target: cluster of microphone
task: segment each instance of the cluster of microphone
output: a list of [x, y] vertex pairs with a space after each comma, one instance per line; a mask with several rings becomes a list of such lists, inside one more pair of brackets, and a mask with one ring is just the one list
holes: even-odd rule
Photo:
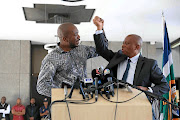
[[86, 97], [86, 98], [90, 98], [89, 97], [90, 94], [92, 99], [93, 98], [93, 94], [95, 94], [95, 99], [97, 102], [98, 98], [98, 95], [100, 92], [106, 95], [106, 96], [109, 100], [111, 95], [112, 96], [114, 97], [114, 87], [112, 83], [113, 83], [112, 78], [112, 77], [111, 73], [109, 69], [104, 69], [101, 67], [97, 69], [93, 69], [91, 74], [92, 76], [92, 78], [88, 78], [84, 79], [84, 90]]
[[112, 72], [108, 69], [103, 69], [103, 67], [99, 67], [98, 69], [93, 69], [91, 73], [92, 78], [86, 78], [83, 80], [78, 79], [81, 77], [77, 77], [77, 79], [75, 79], [73, 85], [71, 86], [71, 90], [68, 96], [67, 95], [67, 87], [68, 85], [64, 83], [65, 84], [61, 86], [64, 87], [64, 93], [66, 97], [71, 98], [73, 93], [73, 90], [76, 89], [80, 89], [80, 94], [82, 95], [83, 99], [89, 99], [90, 97], [93, 98], [95, 94], [95, 99], [97, 102], [98, 98], [98, 94], [106, 94], [104, 95], [108, 98], [106, 99], [110, 99], [110, 96], [114, 97], [114, 87], [116, 87], [116, 84], [122, 84], [125, 88], [127, 83], [128, 85], [130, 84], [123, 81], [122, 80], [117, 83], [113, 80], [114, 78]]

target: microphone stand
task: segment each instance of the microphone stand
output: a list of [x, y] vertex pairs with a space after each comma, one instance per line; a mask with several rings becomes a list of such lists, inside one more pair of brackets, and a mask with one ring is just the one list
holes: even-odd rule
[[98, 98], [98, 78], [96, 77], [94, 78], [95, 82], [95, 99], [97, 102]]
[[80, 95], [81, 93], [84, 100], [86, 97], [83, 89], [82, 84], [79, 79], [78, 77], [77, 79], [74, 83], [71, 88], [71, 90], [68, 97], [71, 98], [72, 96], [72, 95], [74, 88], [78, 89], [79, 87], [80, 91]]
[[160, 96], [154, 93], [152, 93], [148, 91], [143, 90], [134, 85], [133, 85], [122, 80], [118, 80], [117, 78], [113, 77], [115, 79], [118, 81], [120, 81], [116, 84], [121, 83], [127, 85], [140, 91], [144, 92], [147, 96], [158, 99], [159, 100], [163, 101], [169, 104], [170, 104], [175, 107], [180, 108], [180, 106], [179, 106], [175, 104], [170, 102], [162, 96]]

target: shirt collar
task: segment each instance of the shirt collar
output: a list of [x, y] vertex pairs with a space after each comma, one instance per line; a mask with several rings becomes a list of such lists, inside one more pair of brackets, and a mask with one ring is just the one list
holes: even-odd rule
[[71, 50], [67, 52], [63, 50], [60, 46], [57, 46], [56, 49], [61, 53], [67, 53], [77, 48], [78, 47], [71, 49]]
[[131, 58], [128, 57], [128, 59], [130, 59], [132, 63], [136, 63], [138, 60], [140, 53], [137, 54], [137, 55]]
[[49, 106], [47, 106], [47, 108], [43, 105], [44, 109], [45, 109], [49, 109]]
[[65, 53], [65, 52], [61, 47], [57, 46], [56, 49], [61, 53]]
[[6, 103], [3, 104], [1, 103], [2, 106], [6, 105], [4, 104]]
[[30, 105], [34, 107], [35, 105], [36, 104], [31, 104], [30, 102]]

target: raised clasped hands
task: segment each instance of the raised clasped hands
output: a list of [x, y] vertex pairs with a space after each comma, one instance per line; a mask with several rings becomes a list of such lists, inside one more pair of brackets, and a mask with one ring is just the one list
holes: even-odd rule
[[98, 31], [99, 30], [102, 30], [104, 25], [104, 20], [101, 18], [97, 16], [95, 16], [94, 20], [93, 18], [93, 22], [96, 26]]

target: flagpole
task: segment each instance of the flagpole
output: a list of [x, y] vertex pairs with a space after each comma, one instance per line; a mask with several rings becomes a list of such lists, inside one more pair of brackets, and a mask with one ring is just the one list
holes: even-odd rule
[[[164, 50], [164, 44], [165, 40], [164, 42], [165, 37], [164, 39], [165, 35], [165, 22], [164, 13], [162, 10], [162, 19], [163, 23], [162, 21], [163, 25], [163, 52]], [[168, 109], [169, 107], [168, 112], [168, 120], [172, 120], [172, 107], [170, 104], [169, 106]], [[171, 102], [171, 79], [169, 82], [170, 89], [169, 93], [169, 97], [168, 101]]]
[[[163, 51], [164, 51], [164, 12], [162, 11], [162, 47], [163, 47]], [[161, 108], [160, 108], [160, 120], [163, 120], [164, 119], [164, 112], [161, 111]], [[164, 107], [163, 106], [166, 104], [164, 102], [162, 102], [162, 111]], [[162, 62], [164, 62], [162, 61]], [[162, 64], [163, 64], [163, 63]], [[161, 113], [162, 112], [162, 113]]]
[[162, 41], [163, 45], [162, 43], [163, 49], [164, 51], [164, 41], [165, 29], [164, 31], [165, 25], [164, 12], [162, 10], [162, 24], [163, 22], [162, 26], [163, 30], [162, 28], [163, 32], [162, 37]]

